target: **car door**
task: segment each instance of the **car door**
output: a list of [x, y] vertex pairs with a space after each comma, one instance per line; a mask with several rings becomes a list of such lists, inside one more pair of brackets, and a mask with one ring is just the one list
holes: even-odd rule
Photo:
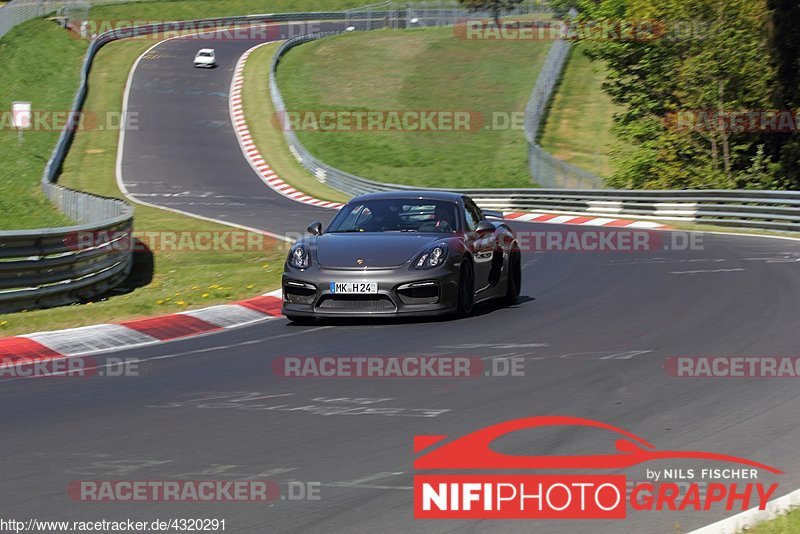
[[466, 227], [466, 234], [469, 246], [472, 252], [475, 265], [475, 282], [476, 294], [489, 288], [492, 269], [493, 254], [495, 247], [495, 237], [494, 233], [489, 233], [482, 236], [478, 234], [476, 230], [479, 222], [483, 221], [483, 216], [481, 210], [470, 199], [464, 198], [464, 215]]

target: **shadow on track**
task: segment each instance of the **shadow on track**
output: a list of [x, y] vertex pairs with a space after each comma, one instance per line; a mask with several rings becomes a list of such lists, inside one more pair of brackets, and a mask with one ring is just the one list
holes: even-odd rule
[[288, 323], [289, 327], [314, 326], [362, 326], [419, 324], [434, 323], [456, 322], [472, 318], [485, 316], [503, 309], [515, 309], [536, 300], [533, 296], [520, 296], [516, 304], [509, 306], [498, 299], [476, 305], [472, 314], [468, 317], [459, 318], [453, 315], [428, 317], [422, 316], [416, 317], [412, 316], [390, 317], [360, 317], [356, 318], [336, 317], [320, 317], [309, 323]]

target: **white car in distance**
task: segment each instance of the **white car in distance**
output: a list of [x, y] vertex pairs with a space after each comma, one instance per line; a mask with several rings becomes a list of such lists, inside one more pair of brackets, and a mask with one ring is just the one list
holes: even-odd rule
[[194, 59], [194, 66], [199, 67], [212, 68], [216, 66], [215, 50], [210, 48], [199, 49]]

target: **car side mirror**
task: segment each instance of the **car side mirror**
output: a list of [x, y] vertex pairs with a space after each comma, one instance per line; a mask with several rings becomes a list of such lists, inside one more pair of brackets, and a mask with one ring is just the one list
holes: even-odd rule
[[317, 236], [321, 235], [323, 232], [323, 230], [321, 222], [317, 221], [315, 221], [310, 224], [307, 229], [308, 233], [313, 234], [311, 235]]
[[496, 226], [492, 223], [484, 220], [480, 222], [477, 226], [476, 231], [479, 235], [481, 235], [494, 232], [496, 230]]

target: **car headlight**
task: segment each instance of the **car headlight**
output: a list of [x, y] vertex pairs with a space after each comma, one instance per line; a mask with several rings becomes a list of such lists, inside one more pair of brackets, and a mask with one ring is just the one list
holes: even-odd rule
[[288, 264], [292, 267], [299, 269], [305, 269], [309, 267], [311, 263], [309, 251], [305, 245], [300, 244], [294, 246], [290, 251], [288, 259]]
[[430, 248], [418, 257], [414, 265], [414, 269], [428, 269], [438, 267], [445, 263], [448, 253], [448, 249], [446, 245], [442, 244], [438, 244]]

